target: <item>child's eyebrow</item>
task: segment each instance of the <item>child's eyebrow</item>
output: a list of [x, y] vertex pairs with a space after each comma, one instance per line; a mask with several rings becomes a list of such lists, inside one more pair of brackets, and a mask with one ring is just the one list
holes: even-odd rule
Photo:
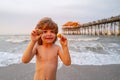
[[49, 30], [42, 30], [45, 31], [54, 31], [56, 30], [51, 30], [47, 29]]

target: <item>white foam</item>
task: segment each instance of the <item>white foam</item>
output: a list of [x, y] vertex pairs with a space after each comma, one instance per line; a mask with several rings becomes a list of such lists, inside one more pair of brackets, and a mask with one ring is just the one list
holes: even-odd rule
[[[21, 59], [23, 54], [15, 53], [17, 54], [13, 53], [15, 54], [6, 52], [0, 52], [0, 67], [3, 66], [3, 67], [6, 66], [13, 64], [17, 64], [22, 63]], [[29, 62], [31, 63], [35, 63], [35, 58], [34, 58]]]
[[72, 64], [85, 65], [102, 65], [115, 64], [120, 64], [120, 55], [116, 54], [98, 54], [91, 52], [90, 51], [86, 53], [82, 52], [83, 53], [74, 52], [70, 51], [71, 54]]
[[0, 52], [0, 66], [6, 66], [12, 64], [19, 64], [21, 61], [21, 56], [23, 55], [19, 54], [15, 54], [4, 52]]
[[[98, 54], [88, 51], [90, 52], [80, 52], [82, 53], [78, 52], [70, 51], [71, 58], [72, 64], [85, 65], [101, 65], [116, 64], [120, 64], [120, 55], [116, 54]], [[0, 52], [0, 67], [3, 66], [7, 66], [13, 64], [17, 64], [21, 63], [21, 60], [22, 54], [16, 54], [18, 53], [14, 54], [5, 52]], [[58, 70], [62, 65], [63, 64], [60, 59], [59, 58], [58, 66]], [[35, 59], [34, 57], [30, 63], [35, 63]]]

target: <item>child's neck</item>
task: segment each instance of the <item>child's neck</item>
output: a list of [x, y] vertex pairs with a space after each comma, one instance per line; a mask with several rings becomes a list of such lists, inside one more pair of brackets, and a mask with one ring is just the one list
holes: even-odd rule
[[51, 48], [49, 47], [53, 46], [53, 43], [43, 43], [42, 45], [47, 48]]

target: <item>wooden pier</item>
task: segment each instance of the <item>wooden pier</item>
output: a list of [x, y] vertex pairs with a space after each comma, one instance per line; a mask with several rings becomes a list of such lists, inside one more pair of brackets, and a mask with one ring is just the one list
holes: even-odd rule
[[73, 27], [70, 26], [66, 27], [62, 27], [63, 34], [68, 34], [69, 35], [73, 34], [84, 35], [120, 35], [120, 15], [116, 16], [105, 19], [95, 21], [86, 23], [75, 27], [71, 26]]

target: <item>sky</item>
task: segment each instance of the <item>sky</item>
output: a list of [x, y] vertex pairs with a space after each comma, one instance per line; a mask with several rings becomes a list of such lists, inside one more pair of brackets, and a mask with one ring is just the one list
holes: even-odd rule
[[0, 0], [0, 35], [7, 34], [30, 34], [30, 32], [34, 29], [36, 25], [39, 21], [41, 18], [45, 17], [49, 17], [53, 19], [58, 25], [59, 27], [59, 31], [61, 31], [61, 28], [63, 24], [69, 21], [75, 21], [80, 23], [81, 24], [93, 21], [98, 20], [105, 18], [110, 18], [108, 17], [120, 15], [120, 0]]

